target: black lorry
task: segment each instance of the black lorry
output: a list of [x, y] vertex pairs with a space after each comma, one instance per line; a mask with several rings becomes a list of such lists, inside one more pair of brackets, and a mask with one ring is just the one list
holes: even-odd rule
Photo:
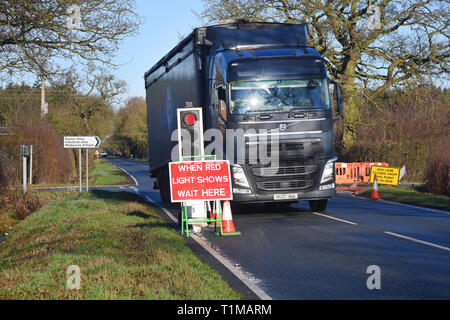
[[[333, 123], [342, 112], [341, 87], [328, 78], [323, 59], [315, 49], [307, 46], [307, 24], [254, 23], [238, 21], [211, 26], [197, 28], [145, 74], [147, 109], [150, 176], [156, 179], [155, 186], [160, 189], [161, 197], [164, 202], [170, 202], [168, 163], [179, 159], [172, 159], [172, 151], [176, 149], [177, 142], [172, 135], [177, 128], [177, 109], [187, 106], [202, 107], [204, 131], [214, 128], [224, 133], [231, 131], [242, 132], [240, 139], [244, 145], [234, 145], [234, 152], [227, 152], [226, 146], [217, 149], [232, 163], [233, 185], [233, 200], [235, 204], [250, 202], [294, 202], [308, 199], [312, 211], [324, 211], [329, 199], [336, 194], [334, 168], [336, 158], [333, 153]], [[273, 145], [267, 148], [270, 156], [277, 156], [276, 166], [248, 157], [243, 161], [235, 160], [240, 150], [248, 151], [254, 144], [261, 146], [254, 138], [263, 137], [277, 141], [277, 150], [273, 150]]]

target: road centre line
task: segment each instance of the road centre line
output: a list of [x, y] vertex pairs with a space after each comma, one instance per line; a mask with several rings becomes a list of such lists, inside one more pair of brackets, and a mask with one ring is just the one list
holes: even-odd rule
[[316, 212], [312, 212], [312, 214], [323, 217], [338, 221], [348, 224], [353, 225], [358, 225], [358, 223], [353, 222], [346, 220], [341, 219], [327, 215]]
[[387, 231], [388, 232], [383, 232], [386, 234], [403, 239], [411, 241], [422, 244], [440, 249], [447, 251], [450, 251], [450, 248], [443, 246], [439, 245], [429, 242], [417, 239], [410, 237]]
[[[228, 261], [209, 246], [208, 243], [203, 240], [194, 234], [190, 234], [192, 239], [198, 243], [198, 244], [215, 258], [231, 272], [239, 279], [252, 291], [262, 300], [273, 300], [270, 296], [247, 278], [244, 273], [236, 269], [234, 265]], [[173, 222], [177, 223], [178, 219], [173, 216], [171, 212], [152, 199], [148, 196], [144, 196], [146, 200], [160, 208]]]

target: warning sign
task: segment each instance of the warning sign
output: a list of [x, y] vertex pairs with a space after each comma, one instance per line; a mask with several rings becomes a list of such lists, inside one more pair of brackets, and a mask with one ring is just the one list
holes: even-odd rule
[[374, 177], [376, 174], [378, 184], [389, 185], [398, 186], [399, 184], [400, 170], [402, 169], [398, 168], [388, 167], [372, 166], [371, 169], [370, 183], [374, 183]]
[[229, 161], [200, 161], [196, 162], [174, 162], [169, 164], [170, 183], [171, 193], [171, 198], [172, 202], [182, 202], [190, 200], [201, 200], [205, 201], [214, 200], [232, 200], [232, 193], [230, 167]]

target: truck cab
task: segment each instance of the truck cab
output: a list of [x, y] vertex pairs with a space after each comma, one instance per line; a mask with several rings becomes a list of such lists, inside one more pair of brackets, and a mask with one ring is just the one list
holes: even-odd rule
[[[342, 112], [342, 96], [340, 86], [329, 80], [323, 59], [317, 51], [307, 45], [307, 24], [264, 23], [238, 21], [211, 26], [197, 28], [151, 68], [144, 76], [147, 95], [147, 111], [150, 156], [149, 161], [151, 177], [156, 178], [155, 187], [159, 188], [163, 202], [170, 202], [170, 184], [167, 163], [178, 160], [175, 150], [179, 139], [173, 139], [177, 124], [177, 109], [188, 105], [202, 108], [204, 132], [213, 129], [223, 137], [214, 142], [216, 146], [211, 154], [231, 161], [233, 180], [233, 203], [309, 201], [312, 210], [322, 211], [326, 208], [328, 199], [336, 194], [334, 164], [337, 159], [333, 153], [333, 123]], [[329, 94], [332, 87], [333, 95]]]
[[[334, 164], [337, 159], [333, 153], [333, 123], [342, 110], [340, 87], [328, 79], [323, 59], [315, 49], [298, 42], [299, 36], [288, 39], [282, 44], [279, 39], [283, 36], [283, 27], [278, 26], [271, 35], [266, 37], [258, 43], [254, 43], [255, 36], [259, 29], [240, 29], [237, 37], [235, 29], [220, 30], [221, 41], [211, 41], [222, 45], [212, 47], [209, 68], [208, 85], [211, 89], [210, 104], [211, 125], [224, 132], [233, 132], [226, 137], [234, 139], [234, 150], [230, 150], [230, 143], [223, 147], [225, 155], [232, 163], [234, 203], [261, 202], [295, 202], [299, 200], [308, 200], [312, 210], [325, 211], [328, 199], [336, 194], [334, 171]], [[339, 101], [334, 101], [330, 94], [330, 84], [334, 87], [335, 95]], [[302, 34], [304, 25], [299, 25], [296, 30]], [[230, 35], [230, 41], [222, 40]], [[236, 38], [240, 38], [238, 42], [233, 43]]]

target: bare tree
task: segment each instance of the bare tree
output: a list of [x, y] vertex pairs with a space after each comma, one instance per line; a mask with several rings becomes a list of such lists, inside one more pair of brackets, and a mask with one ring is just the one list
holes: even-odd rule
[[74, 62], [110, 64], [122, 40], [136, 33], [142, 19], [135, 12], [135, 0], [0, 0], [0, 71], [12, 74], [19, 71], [32, 72], [44, 75], [61, 72], [61, 60]]
[[[310, 28], [310, 45], [316, 48], [325, 58], [330, 76], [342, 84], [345, 96], [346, 110], [344, 117], [344, 146], [349, 147], [355, 142], [356, 130], [359, 125], [359, 111], [355, 99], [356, 88], [361, 87], [367, 89], [369, 98], [377, 97], [392, 86], [403, 85], [436, 76], [448, 78], [449, 66], [449, 12], [450, 6], [448, 0], [377, 0], [373, 1], [339, 0], [204, 0], [205, 9], [197, 15], [211, 23], [223, 19], [236, 18], [257, 21], [297, 23], [308, 23]], [[367, 28], [368, 10], [370, 5], [376, 5], [381, 12], [378, 28], [372, 29]]]

